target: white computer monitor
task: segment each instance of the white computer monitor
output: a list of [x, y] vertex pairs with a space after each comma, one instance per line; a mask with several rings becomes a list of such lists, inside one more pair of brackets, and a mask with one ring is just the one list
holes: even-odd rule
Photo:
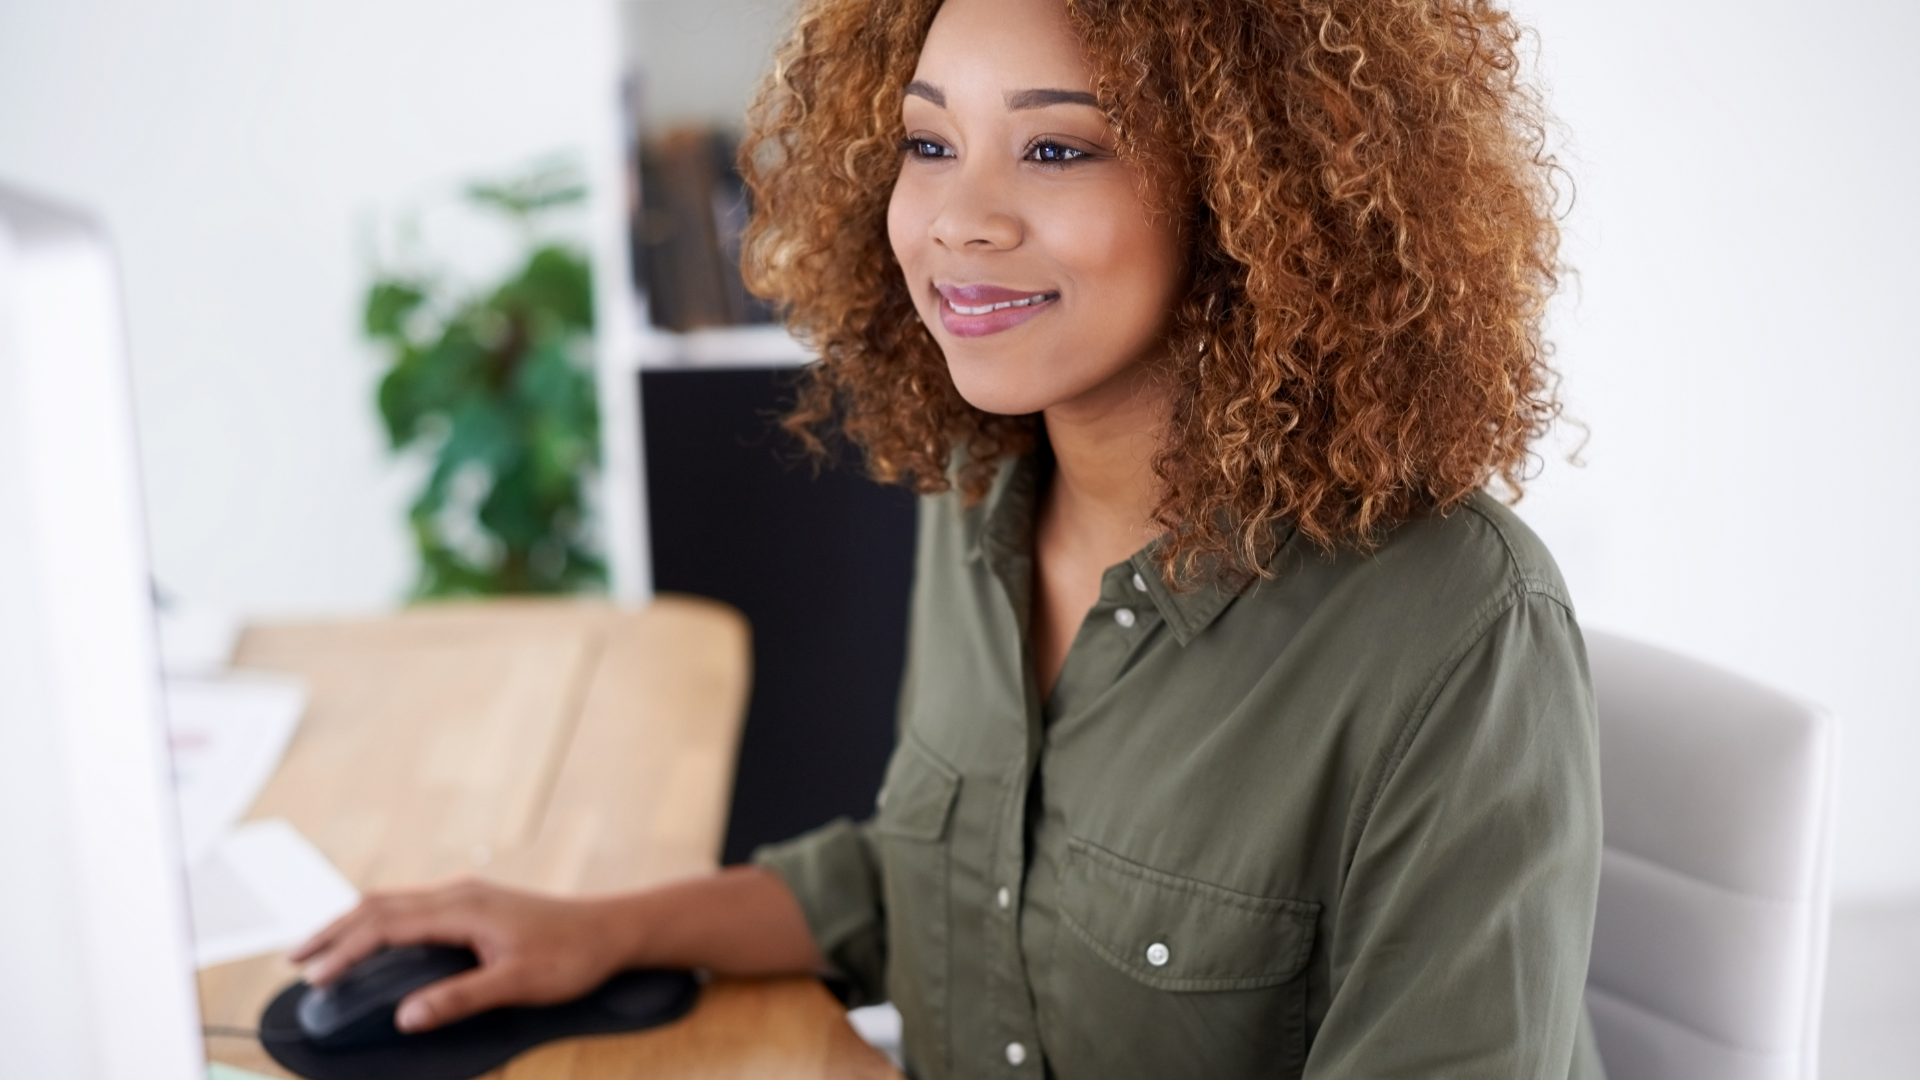
[[0, 183], [0, 1075], [110, 1080], [198, 1080], [205, 1075], [160, 699], [160, 685], [118, 284], [112, 251], [102, 232], [83, 215]]

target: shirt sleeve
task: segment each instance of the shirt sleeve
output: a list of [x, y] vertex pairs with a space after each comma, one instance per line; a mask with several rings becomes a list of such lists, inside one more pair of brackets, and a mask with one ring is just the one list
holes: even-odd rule
[[1363, 807], [1329, 942], [1331, 1001], [1312, 1043], [1305, 1076], [1314, 1080], [1402, 1077], [1457, 1077], [1556, 1080], [1597, 1075], [1597, 1060], [1586, 1043], [1583, 999], [1599, 876], [1601, 825], [1596, 718], [1581, 636], [1569, 610], [1553, 597], [1529, 591], [1458, 646], [1418, 704], [1377, 774], [1371, 807]]
[[799, 904], [819, 950], [852, 985], [852, 1007], [887, 1000], [885, 978], [887, 947], [879, 858], [865, 825], [841, 818], [792, 840], [756, 849], [751, 861], [771, 870], [785, 882]]

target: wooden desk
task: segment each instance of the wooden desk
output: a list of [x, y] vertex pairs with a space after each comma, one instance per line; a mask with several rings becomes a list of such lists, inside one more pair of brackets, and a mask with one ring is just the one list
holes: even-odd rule
[[[691, 599], [667, 597], [638, 612], [592, 603], [518, 601], [422, 608], [377, 621], [264, 625], [245, 632], [235, 665], [294, 673], [308, 680], [310, 703], [285, 759], [249, 816], [289, 818], [362, 890], [414, 885], [467, 874], [562, 894], [628, 889], [713, 869], [720, 849], [749, 674], [747, 626], [730, 608]], [[495, 1080], [712, 1077], [898, 1077], [888, 1063], [854, 1034], [837, 1002], [812, 979], [716, 980], [686, 1019], [651, 1032], [549, 1043], [490, 1075]], [[270, 955], [218, 966], [200, 973], [201, 1010], [209, 1028], [253, 1028], [266, 1001], [297, 974], [283, 958]], [[215, 1034], [207, 1039], [210, 1058], [276, 1076], [286, 1076], [251, 1038]]]

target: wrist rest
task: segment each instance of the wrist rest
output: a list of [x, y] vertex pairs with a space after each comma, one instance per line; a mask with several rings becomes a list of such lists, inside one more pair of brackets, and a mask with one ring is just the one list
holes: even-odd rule
[[638, 1031], [674, 1021], [690, 1010], [698, 996], [699, 982], [687, 971], [624, 971], [580, 999], [554, 1006], [499, 1008], [438, 1029], [354, 1049], [324, 1050], [314, 1045], [300, 1029], [296, 1011], [310, 986], [299, 981], [284, 989], [264, 1010], [259, 1024], [261, 1044], [278, 1064], [309, 1080], [470, 1080], [541, 1044], [568, 1037]]

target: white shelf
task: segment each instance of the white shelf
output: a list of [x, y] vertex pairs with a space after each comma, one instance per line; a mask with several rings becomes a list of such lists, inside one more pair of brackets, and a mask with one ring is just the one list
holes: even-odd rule
[[815, 360], [815, 354], [780, 326], [767, 325], [705, 329], [682, 333], [671, 333], [647, 327], [638, 334], [635, 341], [633, 368], [641, 370], [731, 369], [775, 367], [800, 367]]

